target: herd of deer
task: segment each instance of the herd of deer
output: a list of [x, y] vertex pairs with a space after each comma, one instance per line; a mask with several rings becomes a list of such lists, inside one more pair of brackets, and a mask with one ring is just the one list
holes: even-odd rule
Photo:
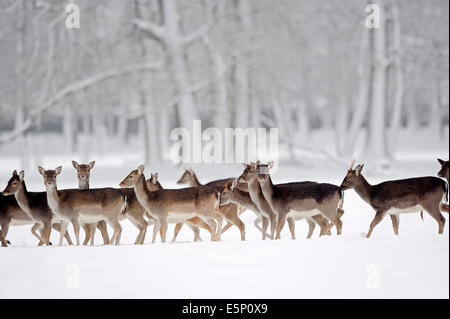
[[[148, 224], [153, 224], [153, 244], [159, 231], [162, 243], [166, 241], [168, 223], [176, 224], [173, 242], [184, 223], [192, 229], [195, 241], [200, 240], [200, 228], [206, 229], [211, 235], [211, 240], [220, 242], [221, 234], [234, 225], [240, 229], [241, 240], [245, 240], [245, 225], [238, 216], [247, 209], [258, 215], [255, 224], [263, 238], [278, 239], [287, 220], [293, 240], [295, 237], [295, 220], [305, 219], [309, 226], [308, 239], [312, 236], [315, 226], [320, 226], [320, 235], [329, 235], [332, 227], [336, 227], [338, 236], [342, 233], [342, 223], [344, 191], [352, 188], [377, 212], [366, 237], [370, 237], [374, 228], [386, 215], [390, 216], [395, 234], [398, 234], [399, 214], [426, 210], [439, 224], [439, 234], [443, 233], [445, 220], [440, 211], [449, 212], [448, 199], [449, 161], [438, 160], [442, 167], [437, 175], [447, 180], [434, 177], [423, 177], [389, 181], [371, 186], [362, 174], [363, 164], [355, 167], [353, 162], [340, 186], [307, 181], [282, 184], [273, 184], [270, 174], [273, 162], [264, 165], [259, 162], [244, 165], [245, 169], [239, 177], [214, 181], [204, 185], [200, 183], [192, 169], [186, 171], [177, 183], [190, 186], [182, 189], [164, 189], [158, 181], [158, 174], [151, 174], [150, 179], [145, 178], [143, 165], [132, 171], [120, 184], [120, 188], [89, 189], [90, 172], [96, 163], [82, 164], [72, 161], [77, 173], [79, 189], [57, 190], [57, 177], [61, 172], [61, 166], [53, 170], [46, 170], [39, 166], [39, 172], [44, 177], [45, 192], [29, 192], [24, 181], [24, 172], [14, 172], [0, 198], [1, 245], [5, 247], [10, 243], [6, 238], [10, 226], [32, 224], [32, 233], [39, 241], [39, 245], [51, 245], [49, 240], [52, 227], [60, 233], [60, 246], [66, 240], [69, 245], [73, 244], [67, 230], [68, 224], [72, 223], [77, 245], [79, 245], [80, 226], [85, 230], [85, 238], [83, 245], [94, 244], [96, 227], [100, 230], [105, 244], [120, 243], [122, 228], [119, 222], [126, 218], [140, 230], [134, 244], [144, 244]], [[107, 229], [107, 223], [115, 230], [110, 240]], [[222, 229], [223, 219], [229, 223]], [[270, 224], [270, 234], [266, 233]]]

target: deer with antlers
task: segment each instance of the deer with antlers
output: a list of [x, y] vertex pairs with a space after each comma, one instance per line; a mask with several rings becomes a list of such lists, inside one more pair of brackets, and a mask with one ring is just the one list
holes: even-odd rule
[[362, 199], [368, 203], [376, 212], [375, 217], [371, 223], [366, 237], [369, 239], [374, 229], [386, 215], [390, 216], [395, 234], [399, 235], [399, 215], [405, 213], [412, 213], [424, 210], [428, 212], [437, 222], [439, 226], [438, 234], [442, 234], [444, 230], [445, 219], [440, 212], [440, 208], [441, 202], [446, 200], [447, 185], [444, 181], [436, 177], [421, 177], [398, 180], [393, 180], [374, 185], [369, 184], [362, 174], [364, 164], [360, 164], [355, 169], [353, 161], [341, 185], [342, 190], [354, 189]]

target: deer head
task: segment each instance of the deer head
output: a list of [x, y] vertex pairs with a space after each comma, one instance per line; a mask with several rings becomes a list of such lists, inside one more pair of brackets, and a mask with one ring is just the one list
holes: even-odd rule
[[195, 179], [195, 174], [192, 169], [191, 167], [190, 169], [186, 170], [185, 171], [183, 175], [181, 177], [177, 182], [178, 185], [182, 185], [189, 184]]
[[257, 167], [256, 171], [257, 173], [258, 181], [263, 182], [265, 182], [269, 180], [270, 176], [269, 171], [273, 168], [274, 162], [273, 160], [266, 165], [261, 165], [260, 163]]
[[358, 185], [361, 180], [362, 176], [361, 173], [364, 166], [364, 164], [362, 164], [358, 165], [355, 169], [353, 169], [354, 163], [354, 159], [340, 187], [344, 190], [353, 188], [357, 185]]
[[8, 183], [5, 189], [2, 193], [5, 196], [13, 195], [17, 193], [19, 189], [23, 186], [24, 175], [24, 171], [21, 171], [18, 175], [16, 170], [14, 170], [12, 176], [8, 182]]
[[86, 183], [88, 183], [90, 178], [90, 170], [94, 168], [95, 162], [96, 161], [92, 161], [88, 164], [79, 164], [75, 161], [72, 161], [73, 166], [77, 171], [77, 177], [79, 181]]
[[231, 201], [233, 193], [237, 185], [237, 179], [235, 178], [231, 178], [226, 184], [224, 188], [222, 189], [220, 199], [220, 206], [222, 206], [230, 204], [233, 201]]
[[137, 169], [134, 170], [130, 173], [128, 175], [120, 184], [120, 187], [124, 188], [125, 187], [133, 187], [136, 185], [144, 171], [144, 165], [140, 165]]
[[438, 176], [443, 178], [447, 179], [448, 182], [449, 180], [449, 161], [445, 161], [441, 159], [438, 159], [438, 161], [441, 165], [441, 168], [439, 172], [438, 171]]
[[156, 191], [161, 189], [161, 185], [159, 184], [158, 177], [158, 173], [151, 173], [151, 174], [150, 178], [146, 181], [147, 188], [151, 191]]
[[243, 163], [244, 169], [243, 173], [240, 175], [237, 181], [240, 183], [248, 183], [253, 177], [256, 172], [258, 164], [259, 166], [260, 164], [259, 160], [257, 163], [251, 163], [249, 164]]
[[39, 166], [38, 168], [39, 172], [44, 178], [44, 184], [47, 190], [48, 189], [55, 187], [56, 187], [56, 177], [60, 174], [62, 170], [62, 166], [57, 167], [55, 170], [46, 170], [43, 168]]

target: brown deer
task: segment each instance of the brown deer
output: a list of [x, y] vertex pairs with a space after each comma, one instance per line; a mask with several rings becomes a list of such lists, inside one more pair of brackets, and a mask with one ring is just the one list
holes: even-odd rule
[[[274, 185], [270, 176], [270, 170], [273, 166], [273, 162], [270, 162], [266, 165], [257, 165], [254, 170], [258, 180], [265, 199], [271, 206], [278, 216], [276, 239], [280, 239], [280, 235], [286, 221], [290, 217], [294, 219], [311, 218], [317, 215], [321, 215], [327, 219], [336, 226], [338, 235], [342, 234], [342, 222], [339, 216], [339, 209], [341, 209], [343, 204], [343, 193], [339, 186], [325, 183], [307, 182], [296, 182], [279, 185]], [[328, 233], [328, 228], [325, 233]]]
[[[441, 165], [441, 168], [439, 172], [438, 171], [438, 176], [447, 180], [447, 189], [450, 182], [449, 181], [449, 161], [445, 161], [441, 159], [438, 159], [438, 161]], [[449, 205], [444, 203], [442, 203], [441, 206], [441, 211], [449, 213]], [[448, 190], [447, 193], [448, 195]]]
[[[80, 164], [75, 161], [72, 161], [73, 166], [77, 171], [77, 177], [79, 186], [77, 187], [80, 189], [89, 189], [90, 173], [91, 169], [93, 169], [95, 165], [95, 161], [92, 161], [88, 164]], [[95, 237], [95, 232], [96, 226], [100, 230], [103, 238], [104, 244], [107, 245], [109, 244], [109, 237], [107, 229], [107, 225], [105, 221], [99, 221], [96, 225], [95, 223], [91, 224], [81, 224], [85, 232], [85, 239], [82, 245], [87, 245], [91, 237], [91, 236]]]
[[388, 181], [375, 185], [370, 185], [361, 173], [365, 164], [359, 165], [353, 169], [354, 161], [353, 161], [342, 183], [341, 187], [343, 190], [354, 189], [363, 200], [370, 204], [376, 213], [366, 237], [369, 238], [377, 224], [387, 215], [391, 217], [393, 229], [396, 235], [398, 235], [399, 221], [399, 215], [403, 213], [411, 213], [423, 210], [427, 211], [437, 222], [439, 226], [439, 234], [443, 234], [445, 220], [440, 211], [440, 205], [446, 196], [446, 185], [444, 181], [436, 177], [422, 177]]
[[[251, 200], [249, 193], [239, 189], [237, 179], [232, 178], [226, 185], [222, 191], [221, 196], [221, 205], [233, 202], [242, 206], [248, 209], [259, 213], [257, 205]], [[309, 228], [307, 239], [311, 238], [315, 228], [316, 224], [320, 226], [321, 229], [320, 236], [327, 234], [328, 227], [328, 223], [327, 219], [319, 215], [316, 215], [311, 218], [306, 218]], [[287, 220], [291, 233], [292, 239], [295, 239], [295, 219], [290, 216]], [[255, 227], [262, 231], [259, 227], [256, 219], [255, 223]]]
[[[62, 220], [61, 225], [61, 235], [65, 233], [70, 221], [73, 226], [77, 245], [80, 245], [79, 236], [80, 224], [85, 223], [89, 224], [93, 223], [97, 223], [102, 220], [106, 220], [115, 230], [110, 243], [120, 244], [120, 240], [122, 228], [119, 222], [120, 214], [123, 214], [127, 205], [127, 198], [120, 190], [111, 188], [87, 189], [82, 190], [78, 189], [57, 190], [57, 176], [61, 173], [62, 167], [60, 166], [53, 170], [46, 170], [41, 167], [38, 168], [40, 173], [44, 178], [44, 183], [47, 195], [47, 201], [50, 208], [55, 215]], [[63, 242], [60, 237], [60, 244]], [[93, 236], [90, 240], [92, 244]]]
[[[228, 203], [230, 204], [220, 206], [219, 209], [222, 214], [227, 221], [227, 225], [222, 229], [220, 229], [219, 236], [233, 225], [234, 225], [240, 230], [241, 236], [241, 240], [245, 240], [245, 224], [240, 220], [239, 216], [244, 210], [234, 203]], [[191, 168], [190, 170], [185, 170], [185, 172], [182, 176], [176, 183], [180, 185], [184, 184], [193, 187], [210, 187], [214, 188], [217, 192], [221, 192], [223, 188], [230, 179], [215, 180], [206, 184], [201, 184], [196, 175]], [[177, 228], [181, 228], [183, 224], [175, 226]]]
[[[2, 211], [6, 212], [2, 219], [2, 237], [6, 238], [7, 233], [10, 225], [17, 225], [34, 224], [31, 230], [32, 234], [39, 239], [39, 246], [46, 245], [51, 245], [50, 238], [51, 228], [61, 232], [61, 221], [57, 217], [53, 215], [47, 201], [46, 192], [28, 192], [24, 179], [24, 171], [21, 171], [18, 175], [15, 169], [3, 193], [2, 200], [7, 202], [3, 207]], [[63, 234], [69, 245], [73, 245], [71, 239], [68, 233]], [[39, 231], [40, 235], [36, 232]]]
[[137, 169], [133, 170], [120, 184], [121, 187], [133, 187], [134, 191], [139, 202], [149, 213], [156, 221], [155, 226], [157, 232], [159, 230], [162, 242], [166, 242], [167, 227], [169, 222], [174, 223], [184, 222], [189, 219], [198, 216], [208, 224], [212, 230], [211, 240], [216, 240], [218, 236], [215, 220], [221, 225], [223, 218], [218, 209], [219, 205], [219, 194], [212, 188], [205, 187], [203, 188], [163, 189], [154, 191], [150, 191], [147, 186], [144, 174], [144, 165], [140, 165]]
[[[200, 227], [205, 229], [212, 235], [213, 235], [211, 227], [200, 218], [196, 216], [190, 219], [186, 220], [186, 223], [191, 229], [194, 233], [194, 242], [201, 240], [200, 235]], [[162, 185], [158, 182], [158, 173], [152, 174], [149, 179], [146, 181], [148, 189], [151, 191], [155, 191], [163, 189]], [[174, 236], [171, 242], [175, 242], [179, 232], [181, 229], [184, 223], [177, 223], [174, 230]], [[156, 242], [155, 241], [157, 232], [154, 231], [152, 243]], [[149, 218], [154, 221], [154, 220], [147, 211], [148, 217]]]
[[270, 238], [274, 239], [275, 235], [275, 231], [277, 223], [277, 215], [269, 204], [265, 199], [262, 190], [258, 181], [256, 172], [256, 168], [259, 163], [259, 161], [256, 163], [251, 163], [250, 165], [243, 163], [244, 167], [244, 171], [237, 179], [238, 183], [247, 184], [248, 189], [251, 200], [254, 202], [262, 216], [262, 239], [265, 240], [267, 230], [269, 223], [269, 219], [271, 226], [271, 234]]

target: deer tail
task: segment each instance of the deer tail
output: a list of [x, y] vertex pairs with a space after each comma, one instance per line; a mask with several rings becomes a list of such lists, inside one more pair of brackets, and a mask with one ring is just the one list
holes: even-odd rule
[[128, 200], [126, 195], [124, 195], [123, 200], [124, 198], [124, 202], [123, 205], [121, 209], [121, 214], [124, 215], [125, 215], [127, 210], [128, 204]]

